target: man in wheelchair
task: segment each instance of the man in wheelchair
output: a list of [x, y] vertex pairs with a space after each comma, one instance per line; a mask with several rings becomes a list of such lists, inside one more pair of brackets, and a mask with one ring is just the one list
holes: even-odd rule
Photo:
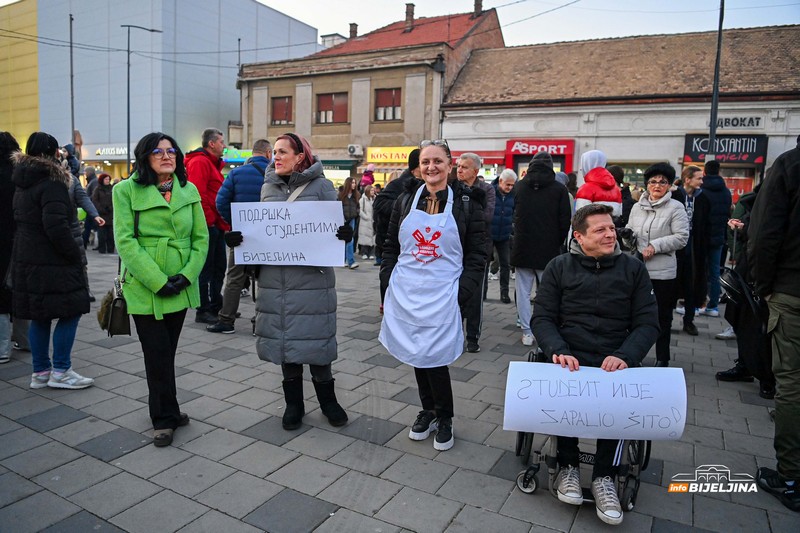
[[[568, 253], [555, 258], [546, 267], [536, 297], [531, 323], [533, 332], [545, 356], [571, 371], [578, 371], [581, 365], [596, 367], [612, 372], [639, 365], [656, 340], [659, 332], [657, 309], [650, 279], [644, 264], [630, 255], [621, 253], [617, 242], [611, 207], [601, 204], [591, 204], [578, 210], [572, 220], [573, 236]], [[605, 523], [616, 525], [622, 522], [623, 514], [613, 481], [622, 451], [622, 441], [598, 439], [592, 478], [591, 491], [595, 501], [598, 517]], [[557, 456], [560, 469], [558, 477], [557, 494], [560, 501], [580, 506], [583, 502], [580, 479], [578, 438], [558, 437]]]

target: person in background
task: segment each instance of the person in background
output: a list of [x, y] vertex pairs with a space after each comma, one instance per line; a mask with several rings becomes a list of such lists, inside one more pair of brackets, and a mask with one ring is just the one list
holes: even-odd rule
[[707, 288], [706, 259], [708, 248], [710, 226], [709, 217], [710, 206], [707, 198], [701, 194], [703, 171], [698, 167], [691, 164], [683, 168], [681, 175], [683, 186], [679, 190], [683, 199], [690, 227], [690, 235], [687, 244], [677, 257], [679, 293], [684, 299], [684, 307], [678, 306], [676, 311], [679, 315], [683, 315], [683, 331], [692, 336], [697, 336], [699, 333], [694, 323], [697, 306], [705, 300]]
[[375, 166], [374, 164], [370, 163], [367, 167], [366, 171], [364, 172], [360, 181], [359, 188], [362, 192], [366, 186], [373, 185], [375, 182], [374, 174]]
[[13, 165], [11, 158], [20, 148], [15, 138], [9, 132], [4, 131], [0, 133], [0, 228], [3, 228], [0, 232], [0, 364], [10, 361], [11, 347], [11, 332], [12, 292], [5, 282], [10, 267], [12, 254], [12, 247], [14, 240], [14, 230], [13, 199], [15, 188], [12, 181]]
[[517, 179], [516, 173], [510, 169], [504, 169], [493, 185], [495, 192], [495, 205], [494, 214], [491, 225], [491, 239], [498, 258], [499, 267], [500, 297], [502, 303], [507, 304], [511, 303], [509, 292], [510, 268], [510, 246], [513, 229], [513, 221], [515, 206], [515, 196], [514, 189]]
[[362, 259], [366, 260], [375, 259], [373, 248], [375, 243], [373, 217], [373, 207], [375, 195], [375, 188], [371, 185], [367, 185], [359, 201], [359, 215], [360, 217], [358, 229], [358, 240], [362, 253]]
[[[389, 181], [386, 186], [376, 197], [373, 206], [373, 216], [375, 220], [376, 232], [376, 265], [380, 264], [382, 260], [382, 251], [394, 202], [405, 189], [407, 181], [415, 178], [420, 180], [419, 161], [419, 149], [416, 148], [409, 153], [408, 160], [408, 168], [401, 173], [398, 177]], [[381, 288], [381, 310], [383, 304], [385, 292]]]
[[215, 324], [222, 305], [222, 291], [226, 268], [226, 257], [224, 233], [230, 230], [230, 226], [217, 210], [216, 203], [217, 194], [224, 181], [221, 171], [224, 165], [222, 156], [226, 147], [223, 132], [214, 128], [208, 128], [202, 132], [202, 147], [186, 154], [185, 164], [188, 180], [194, 184], [200, 195], [209, 235], [208, 255], [199, 277], [200, 303], [194, 321], [202, 323]]
[[576, 211], [591, 203], [601, 203], [612, 207], [614, 220], [619, 220], [622, 215], [622, 195], [614, 177], [606, 168], [607, 159], [605, 154], [599, 150], [590, 150], [581, 155], [581, 170], [584, 175], [585, 182], [577, 192], [575, 206]]
[[725, 242], [728, 222], [731, 211], [731, 193], [720, 174], [720, 163], [715, 160], [705, 162], [703, 181], [701, 186], [702, 194], [709, 204], [709, 211], [708, 218], [710, 225], [708, 246], [706, 258], [707, 262], [708, 286], [708, 302], [706, 306], [698, 311], [700, 315], [719, 317], [720, 282], [719, 281], [722, 252]]
[[[84, 170], [85, 186], [86, 193], [89, 198], [93, 197], [94, 192], [99, 184], [96, 174], [95, 168], [91, 166], [87, 166]], [[92, 219], [88, 217], [84, 220], [84, 228], [82, 236], [84, 244], [84, 248], [88, 248], [89, 244], [95, 240], [92, 236], [92, 232], [96, 229]], [[95, 245], [94, 251], [97, 251], [99, 247]]]
[[574, 214], [575, 208], [575, 198], [573, 194], [569, 192], [569, 175], [563, 172], [556, 172], [555, 177], [556, 181], [568, 189], [569, 198], [570, 202], [570, 210], [571, 214]]
[[[228, 175], [217, 193], [216, 208], [226, 223], [231, 224], [231, 202], [260, 202], [260, 194], [264, 181], [266, 170], [271, 160], [272, 147], [269, 141], [265, 139], [258, 139], [253, 144], [252, 155], [245, 164], [232, 170]], [[231, 334], [235, 332], [234, 325], [242, 293], [247, 281], [247, 276], [244, 265], [235, 265], [233, 247], [228, 247], [227, 268], [222, 302], [222, 306], [219, 310], [216, 323], [206, 327], [207, 331], [215, 333]]]
[[[567, 174], [568, 178], [568, 181], [566, 186], [569, 193], [574, 200], [577, 196], [578, 189], [577, 184], [577, 175], [574, 171]], [[575, 210], [574, 203], [573, 205], [573, 213]]]
[[[350, 177], [345, 180], [342, 190], [339, 193], [338, 198], [342, 203], [344, 214], [345, 225], [350, 225], [355, 234], [359, 216], [359, 205], [360, 195], [357, 188], [355, 179]], [[345, 250], [345, 258], [346, 266], [352, 269], [358, 268], [359, 264], [355, 260], [354, 243], [352, 239], [346, 243]]]
[[618, 165], [612, 165], [606, 168], [614, 178], [620, 190], [622, 199], [622, 214], [619, 221], [622, 227], [623, 226], [627, 225], [631, 210], [637, 202], [633, 200], [630, 189], [624, 182], [625, 173], [623, 168]]
[[114, 253], [115, 249], [113, 234], [113, 207], [111, 177], [108, 173], [101, 173], [95, 180], [98, 184], [94, 189], [92, 196], [92, 202], [95, 206], [99, 215], [104, 221], [104, 225], [98, 227], [97, 234], [97, 241], [98, 245], [97, 249], [100, 254], [110, 254]]
[[[282, 427], [288, 431], [300, 428], [305, 411], [303, 387], [303, 365], [308, 365], [321, 411], [332, 426], [339, 427], [347, 423], [348, 417], [336, 398], [331, 364], [337, 358], [336, 323], [337, 299], [334, 268], [328, 267], [285, 265], [262, 265], [259, 270], [255, 328], [257, 353], [260, 359], [281, 365], [283, 380], [282, 384], [286, 406], [282, 419]], [[261, 194], [261, 202], [287, 202], [291, 195], [296, 195], [295, 201], [310, 201], [315, 202], [338, 201], [334, 186], [324, 175], [321, 161], [313, 153], [308, 141], [293, 133], [287, 133], [278, 137], [274, 144], [273, 159], [268, 168]], [[353, 228], [349, 223], [338, 228], [336, 237], [346, 242], [352, 240]], [[241, 232], [233, 231], [226, 238], [228, 246], [238, 246], [244, 241]]]
[[484, 192], [477, 187], [467, 187], [461, 179], [448, 186], [448, 178], [452, 165], [452, 156], [445, 140], [422, 141], [420, 157], [420, 168], [424, 182], [408, 180], [406, 190], [394, 204], [386, 240], [380, 274], [382, 286], [386, 286], [386, 301], [379, 339], [388, 352], [400, 361], [413, 367], [422, 407], [409, 432], [409, 439], [423, 441], [436, 431], [433, 446], [438, 451], [448, 451], [454, 444], [452, 420], [454, 413], [452, 388], [448, 366], [462, 354], [463, 338], [461, 309], [476, 293], [480, 298], [482, 282], [487, 262], [485, 219], [482, 210]]
[[121, 279], [129, 313], [133, 318], [143, 353], [148, 389], [149, 414], [153, 425], [153, 444], [157, 447], [165, 447], [172, 443], [174, 430], [189, 423], [189, 416], [179, 410], [175, 377], [175, 356], [187, 309], [197, 307], [201, 301], [198, 278], [206, 260], [209, 237], [200, 195], [196, 187], [187, 180], [183, 154], [175, 139], [163, 133], [153, 132], [141, 138], [134, 149], [135, 171], [130, 177], [112, 188], [115, 238], [121, 262]]
[[669, 367], [672, 317], [677, 298], [676, 289], [677, 267], [676, 253], [685, 247], [689, 237], [689, 222], [683, 205], [676, 200], [671, 200], [670, 186], [675, 176], [675, 169], [667, 162], [653, 164], [644, 171], [644, 178], [647, 189], [630, 212], [630, 216], [627, 226], [637, 235], [637, 248], [643, 259], [651, 280], [657, 304], [660, 332], [656, 342], [656, 367]]
[[[34, 389], [46, 388], [81, 389], [91, 386], [95, 381], [72, 370], [71, 353], [80, 317], [90, 311], [89, 292], [84, 270], [82, 238], [79, 230], [76, 239], [73, 229], [77, 224], [77, 213], [71, 199], [69, 189], [76, 178], [58, 164], [58, 141], [45, 132], [35, 132], [29, 137], [26, 147], [26, 154], [15, 152], [12, 180], [16, 188], [13, 203], [14, 221], [16, 228], [12, 272], [12, 307], [16, 317], [30, 320], [29, 336], [33, 366], [30, 387]], [[52, 362], [49, 354], [52, 320], [57, 320], [52, 336], [53, 351]]]

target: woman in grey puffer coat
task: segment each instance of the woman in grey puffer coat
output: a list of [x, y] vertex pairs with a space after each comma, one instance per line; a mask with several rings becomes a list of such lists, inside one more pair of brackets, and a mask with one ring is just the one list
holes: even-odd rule
[[[283, 388], [287, 405], [282, 422], [284, 429], [299, 429], [305, 412], [303, 401], [303, 365], [308, 363], [322, 412], [333, 426], [343, 426], [349, 418], [336, 400], [331, 364], [337, 357], [336, 324], [337, 299], [334, 270], [330, 267], [261, 265], [258, 280], [257, 312], [255, 332], [258, 337], [256, 347], [259, 358], [283, 366]], [[313, 155], [307, 141], [292, 133], [279, 136], [274, 145], [272, 162], [267, 169], [261, 196], [261, 202], [286, 201], [297, 188], [304, 187], [295, 201], [337, 201], [337, 196], [332, 183], [324, 176], [321, 162]], [[342, 226], [337, 234], [339, 239], [347, 241], [352, 239], [352, 227]]]
[[642, 256], [651, 279], [658, 307], [660, 333], [656, 343], [656, 366], [665, 367], [669, 365], [670, 353], [670, 331], [676, 300], [676, 289], [677, 267], [676, 251], [685, 247], [689, 236], [689, 221], [684, 207], [681, 202], [672, 199], [669, 189], [675, 178], [675, 170], [667, 163], [656, 163], [645, 170], [644, 177], [647, 189], [632, 208], [627, 226], [633, 230], [637, 237], [637, 247]]

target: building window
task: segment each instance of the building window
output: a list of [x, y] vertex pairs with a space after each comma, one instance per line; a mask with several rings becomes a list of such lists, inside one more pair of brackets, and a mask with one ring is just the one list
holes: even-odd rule
[[292, 123], [292, 96], [285, 96], [283, 97], [271, 98], [271, 125], [283, 125]]
[[327, 94], [319, 94], [317, 97], [317, 124], [340, 123], [346, 123], [348, 118], [348, 93], [329, 93]]
[[375, 101], [375, 120], [379, 121], [402, 120], [401, 105], [401, 88], [394, 88], [392, 89], [380, 89], [376, 90]]

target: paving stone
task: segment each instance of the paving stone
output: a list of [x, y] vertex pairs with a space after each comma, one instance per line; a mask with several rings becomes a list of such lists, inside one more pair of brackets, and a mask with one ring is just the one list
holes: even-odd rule
[[191, 454], [179, 448], [172, 446], [161, 448], [157, 448], [154, 446], [145, 446], [123, 456], [112, 462], [112, 464], [137, 476], [147, 479], [180, 463], [191, 457]]
[[216, 533], [220, 532], [231, 533], [259, 533], [260, 530], [231, 517], [225, 515], [215, 510], [211, 510], [178, 531], [178, 533]]
[[283, 429], [281, 418], [274, 416], [262, 421], [241, 432], [241, 434], [279, 446], [280, 446], [312, 428], [305, 424], [296, 430], [288, 431]]
[[486, 532], [493, 531], [507, 533], [528, 533], [531, 528], [529, 523], [511, 518], [505, 517], [496, 513], [467, 505], [459, 513], [445, 531], [448, 533], [472, 533], [478, 531], [482, 531]]
[[235, 405], [227, 410], [205, 419], [207, 423], [212, 424], [231, 431], [239, 432], [251, 427], [255, 424], [264, 420], [268, 417], [265, 413], [237, 405]]
[[113, 398], [116, 395], [99, 387], [90, 387], [90, 388], [77, 391], [67, 391], [58, 397], [58, 402], [62, 404], [67, 405], [76, 409], [82, 409], [90, 405]]
[[[552, 497], [544, 491], [538, 491], [533, 494], [525, 494], [515, 487], [501, 509], [500, 514], [506, 516], [529, 522], [541, 526], [562, 531], [569, 531], [577, 514], [578, 507], [560, 502]], [[598, 526], [601, 522], [597, 519]]]
[[475, 371], [463, 368], [455, 367], [450, 367], [449, 371], [451, 379], [455, 381], [467, 382], [479, 373]]
[[486, 473], [490, 470], [503, 454], [502, 450], [457, 439], [457, 429], [454, 429], [455, 441], [454, 446], [449, 450], [445, 452], [440, 452], [436, 460], [451, 465], [469, 469], [479, 472]]
[[125, 428], [118, 428], [106, 433], [95, 437], [76, 446], [77, 449], [104, 461], [112, 461], [132, 451], [147, 445], [151, 443], [151, 439], [141, 434]]
[[665, 487], [652, 485], [644, 483], [640, 485], [635, 508], [636, 512], [691, 526], [693, 522], [693, 498], [691, 494], [671, 494], [667, 492]]
[[127, 472], [122, 472], [117, 475], [94, 485], [73, 495], [69, 499], [74, 503], [102, 518], [108, 519], [158, 493], [162, 491], [162, 488]]
[[387, 502], [401, 490], [402, 486], [391, 482], [355, 471], [350, 471], [336, 481], [318, 495], [319, 498], [365, 515], [371, 516], [384, 506]]
[[361, 416], [343, 428], [340, 433], [357, 439], [381, 445], [385, 444], [393, 437], [406, 428], [405, 426], [392, 422], [369, 416]]
[[[410, 488], [405, 487], [394, 497], [376, 514], [375, 518], [406, 528], [412, 531], [444, 531], [463, 506], [462, 504]], [[415, 512], [410, 512], [411, 508]]]
[[9, 381], [29, 375], [31, 372], [31, 365], [13, 361], [0, 366], [0, 380]]
[[25, 427], [22, 427], [13, 431], [0, 435], [0, 459], [4, 459], [25, 451], [50, 442], [49, 438]]
[[284, 466], [299, 456], [299, 454], [265, 442], [257, 441], [249, 446], [223, 459], [222, 463], [232, 467], [249, 473], [256, 476], [264, 477]]
[[315, 496], [346, 473], [347, 469], [307, 456], [301, 456], [269, 475], [267, 479], [273, 482], [295, 490], [308, 495]]
[[146, 406], [146, 404], [123, 396], [117, 396], [117, 397], [85, 407], [83, 411], [98, 418], [109, 421], [128, 413]]
[[400, 432], [384, 444], [384, 446], [406, 453], [429, 459], [436, 457], [440, 452], [434, 449], [430, 439], [423, 441], [415, 441], [408, 438], [408, 426], [403, 426], [407, 429]]
[[234, 404], [202, 395], [181, 405], [181, 409], [185, 412], [189, 413], [192, 418], [198, 420], [205, 420], [231, 408]]
[[183, 495], [193, 497], [234, 473], [233, 469], [222, 464], [194, 455], [185, 461], [166, 470], [152, 477], [150, 481]]
[[[305, 495], [289, 489], [285, 489], [280, 493], [245, 517], [244, 521], [270, 533], [304, 533], [313, 530], [337, 511], [338, 507], [322, 500]], [[287, 513], [285, 509], [303, 509], [302, 513]]]
[[405, 403], [379, 397], [373, 396], [368, 396], [359, 402], [349, 407], [349, 410], [379, 419], [387, 420], [401, 411], [406, 405]]
[[42, 490], [42, 488], [13, 472], [7, 472], [0, 475], [0, 508], [4, 507], [19, 500], [23, 499]]
[[317, 428], [313, 428], [288, 442], [284, 447], [298, 452], [304, 455], [308, 455], [319, 459], [326, 460], [330, 458], [355, 441], [355, 439], [322, 429]]
[[152, 423], [149, 414], [149, 408], [143, 405], [141, 408], [110, 420], [110, 422], [120, 427], [123, 427], [138, 433], [145, 433], [152, 430]]
[[194, 499], [199, 502], [237, 518], [241, 518], [251, 512], [282, 491], [283, 487], [243, 472], [237, 472], [197, 495]]
[[[277, 401], [283, 399], [283, 395], [253, 387], [249, 389], [226, 399], [227, 402], [233, 403], [250, 409], [257, 410]], [[337, 379], [337, 387], [339, 387], [339, 383]]]
[[195, 520], [207, 512], [208, 508], [180, 495], [170, 491], [163, 491], [121, 513], [110, 520], [114, 524], [131, 533], [151, 533], [155, 531], [176, 531]]
[[489, 470], [488, 474], [492, 476], [510, 481], [515, 481], [519, 473], [526, 469], [527, 465], [524, 465], [521, 461], [521, 457], [517, 457], [514, 452], [505, 451], [495, 465]]
[[4, 405], [0, 405], [0, 414], [10, 419], [17, 420], [48, 410], [57, 406], [57, 402], [38, 396], [34, 396], [18, 400]]
[[79, 507], [48, 491], [42, 491], [0, 509], [0, 525], [4, 530], [7, 525], [13, 524], [14, 533], [38, 532], [80, 511]]
[[103, 376], [103, 380], [99, 380], [95, 383], [97, 387], [109, 391], [113, 391], [118, 388], [141, 381], [141, 378], [132, 374], [120, 371], [119, 371]]
[[193, 392], [203, 395], [222, 400], [251, 388], [250, 386], [222, 379], [218, 379], [218, 380], [198, 388]]
[[69, 517], [43, 530], [42, 533], [83, 533], [89, 531], [103, 533], [125, 533], [121, 529], [99, 518], [84, 510]]
[[231, 359], [245, 355], [248, 355], [248, 352], [232, 348], [218, 348], [205, 352], [203, 355], [210, 358], [217, 359], [223, 361], [227, 361]]
[[104, 462], [88, 456], [84, 456], [75, 460], [36, 476], [32, 480], [43, 487], [63, 497], [68, 497], [113, 476], [121, 471], [119, 469]]
[[499, 479], [495, 477], [459, 468], [435, 494], [454, 500], [488, 509], [496, 512], [500, 510], [515, 485], [506, 480]]
[[240, 450], [253, 443], [254, 439], [223, 429], [216, 429], [213, 431], [203, 435], [183, 445], [181, 448], [187, 451], [210, 459], [218, 461]]
[[633, 512], [624, 513], [623, 522], [620, 526], [607, 526], [597, 517], [596, 510], [592, 505], [584, 505], [580, 507], [574, 523], [569, 532], [582, 533], [595, 533], [598, 531], [607, 531], [610, 529], [614, 531], [618, 531], [622, 530], [635, 532], [650, 531], [652, 527], [653, 518], [649, 516]]
[[392, 397], [393, 400], [398, 401], [404, 402], [410, 405], [416, 406], [417, 408], [421, 409], [421, 402], [419, 396], [419, 392], [417, 388], [408, 387], [403, 390], [397, 394]]
[[694, 525], [703, 528], [713, 531], [727, 532], [734, 531], [761, 531], [768, 522], [765, 511], [695, 494], [693, 511], [694, 515]]
[[399, 527], [388, 524], [346, 509], [339, 509], [334, 515], [329, 518], [320, 526], [313, 531], [316, 533], [348, 533], [357, 532], [390, 533], [396, 533], [400, 531]]
[[52, 441], [45, 444], [10, 457], [2, 461], [2, 465], [28, 479], [78, 458], [83, 455], [79, 452], [58, 442]]
[[498, 427], [494, 424], [483, 421], [466, 418], [467, 417], [458, 416], [453, 419], [453, 430], [458, 439], [468, 441], [479, 444], [483, 444]]
[[404, 455], [401, 452], [362, 441], [355, 441], [338, 453], [329, 459], [329, 462], [334, 463], [347, 468], [373, 475], [378, 475]]
[[707, 533], [709, 530], [699, 528], [690, 526], [676, 522], [655, 517], [653, 520], [653, 524], [651, 533]]
[[419, 457], [409, 454], [405, 454], [381, 474], [382, 478], [390, 480], [401, 485], [410, 487], [433, 494], [450, 478], [457, 469], [455, 467]]
[[43, 433], [87, 417], [86, 413], [64, 405], [56, 405], [56, 406], [41, 412], [29, 415], [18, 419], [18, 422], [38, 432]]
[[[0, 391], [0, 405], [2, 405], [15, 402], [19, 400], [33, 397], [37, 395], [33, 391], [20, 388], [0, 381], [1, 383], [7, 386]], [[10, 419], [1, 415], [0, 414], [0, 419], [10, 421]]]

